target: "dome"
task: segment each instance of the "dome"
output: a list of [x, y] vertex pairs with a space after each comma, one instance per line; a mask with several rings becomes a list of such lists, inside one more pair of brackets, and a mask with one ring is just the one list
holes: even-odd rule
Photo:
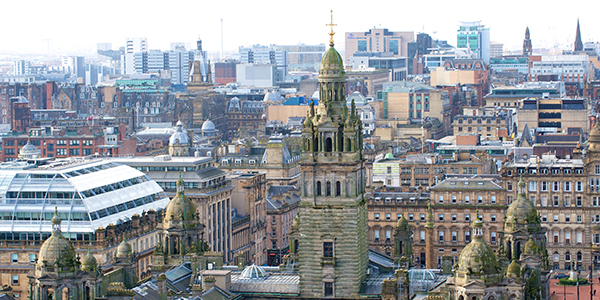
[[518, 184], [519, 193], [517, 199], [509, 205], [506, 214], [506, 223], [509, 224], [517, 223], [520, 224], [526, 224], [539, 223], [539, 220], [537, 218], [537, 211], [533, 203], [526, 197], [525, 192], [525, 183], [521, 175], [521, 178]]
[[131, 246], [127, 241], [124, 234], [122, 242], [118, 245], [115, 256], [118, 258], [127, 258], [131, 256], [132, 254], [132, 248]]
[[275, 101], [275, 102], [281, 99], [281, 97], [279, 93], [275, 91], [270, 91], [266, 93], [263, 99], [263, 101]]
[[248, 266], [244, 269], [240, 275], [240, 278], [251, 279], [253, 279], [266, 278], [268, 274], [266, 272], [263, 268], [254, 264], [249, 266]]
[[183, 125], [181, 121], [178, 121], [176, 126], [177, 128], [176, 132], [169, 138], [169, 145], [187, 145], [191, 142], [189, 142], [189, 138], [186, 132], [183, 131]]
[[194, 222], [195, 218], [196, 209], [194, 205], [190, 199], [184, 194], [183, 185], [183, 181], [180, 174], [179, 180], [177, 182], [177, 193], [175, 197], [167, 204], [165, 211], [165, 216], [163, 222], [165, 229], [171, 228], [174, 225], [180, 224], [183, 220], [183, 227], [190, 223]]
[[497, 273], [497, 267], [498, 261], [496, 260], [496, 256], [492, 248], [484, 242], [481, 236], [476, 236], [461, 252], [458, 261], [458, 271], [470, 274], [482, 274], [489, 275]]
[[405, 218], [403, 214], [402, 214], [400, 218], [398, 220], [396, 227], [397, 230], [408, 230], [409, 227], [407, 219]]
[[394, 159], [394, 155], [391, 153], [387, 153], [384, 158], [387, 159]]
[[531, 237], [530, 237], [528, 241], [529, 242], [526, 242], [524, 249], [523, 254], [528, 255], [536, 255], [538, 252], [538, 247]]
[[88, 252], [86, 256], [81, 260], [82, 268], [83, 271], [93, 271], [96, 269], [97, 265], [97, 261], [95, 257], [91, 254], [91, 248], [88, 248]]
[[21, 159], [32, 159], [39, 158], [41, 155], [41, 150], [36, 147], [30, 143], [30, 140], [28, 140], [26, 145], [23, 146], [19, 151], [18, 158]]
[[71, 243], [62, 235], [60, 227], [61, 220], [55, 208], [55, 214], [52, 219], [53, 229], [51, 236], [44, 242], [40, 248], [38, 256], [37, 265], [43, 267], [45, 263], [49, 265], [56, 265], [59, 267], [69, 267], [74, 266], [75, 258], [75, 251]]
[[323, 56], [321, 63], [321, 70], [327, 69], [332, 70], [330, 69], [343, 70], [344, 63], [343, 65], [343, 59], [336, 49], [332, 46], [326, 52]]
[[355, 106], [363, 106], [367, 104], [367, 100], [366, 99], [360, 92], [356, 91], [355, 91], [348, 97], [346, 101], [346, 104], [349, 108], [351, 105], [353, 99], [355, 103]]
[[208, 119], [203, 123], [203, 124], [201, 128], [202, 132], [214, 132], [215, 130], [215, 126], [213, 122]]
[[506, 276], [511, 278], [515, 278], [520, 276], [520, 267], [514, 258], [507, 268], [506, 275]]

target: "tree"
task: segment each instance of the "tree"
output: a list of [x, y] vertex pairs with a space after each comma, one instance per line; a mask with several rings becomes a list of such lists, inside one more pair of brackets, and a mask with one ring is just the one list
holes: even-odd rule
[[541, 300], [541, 286], [540, 275], [539, 270], [533, 270], [530, 274], [529, 278], [526, 280], [525, 291], [525, 299], [528, 300]]

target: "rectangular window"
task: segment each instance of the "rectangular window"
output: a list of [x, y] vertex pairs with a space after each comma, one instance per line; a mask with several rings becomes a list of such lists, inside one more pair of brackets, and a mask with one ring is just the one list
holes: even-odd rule
[[482, 196], [478, 196], [478, 204], [482, 204], [483, 202], [483, 197]]
[[443, 214], [439, 214], [438, 216], [438, 220], [442, 222], [444, 221], [444, 215]]
[[12, 263], [17, 263], [18, 261], [18, 254], [13, 253], [11, 256]]
[[496, 222], [496, 216], [495, 215], [491, 215], [491, 222]]
[[421, 214], [420, 217], [420, 219], [421, 221], [425, 221], [425, 214]]
[[546, 196], [542, 196], [541, 199], [541, 206], [546, 207], [547, 205], [547, 198]]
[[582, 198], [581, 196], [577, 196], [576, 199], [576, 205], [577, 207], [581, 207], [582, 205]]
[[559, 220], [559, 216], [558, 215], [554, 215], [553, 218], [554, 222], [558, 222]]
[[452, 231], [451, 234], [452, 242], [457, 242], [457, 231]]
[[374, 237], [375, 241], [378, 241], [379, 239], [379, 230], [375, 230], [374, 233]]
[[30, 254], [30, 263], [35, 263], [36, 259], [37, 259], [37, 255], [35, 254]]
[[542, 222], [547, 222], [547, 215], [542, 215]]
[[491, 202], [492, 204], [496, 204], [496, 197], [497, 196], [493, 195], [491, 197]]
[[426, 231], [422, 230], [420, 232], [420, 239], [421, 243], [425, 242], [425, 232]]
[[454, 214], [452, 216], [452, 222], [456, 222], [457, 220], [457, 216], [458, 215]]
[[464, 218], [465, 220], [465, 222], [470, 222], [470, 214], [465, 214]]
[[582, 234], [584, 233], [580, 232], [577, 232], [576, 235], [576, 243], [581, 244], [582, 242], [583, 235]]
[[333, 257], [334, 253], [333, 244], [333, 242], [323, 242], [323, 257]]
[[389, 241], [391, 238], [391, 230], [386, 230], [386, 241]]
[[375, 213], [374, 215], [374, 219], [375, 221], [379, 221], [379, 213]]
[[409, 214], [409, 221], [413, 221], [413, 214]]
[[554, 232], [553, 235], [553, 241], [554, 243], [558, 243], [559, 241], [558, 242], [559, 238], [559, 234], [558, 232]]
[[570, 192], [571, 190], [571, 182], [564, 182], [564, 191], [566, 192]]
[[19, 285], [19, 276], [17, 275], [12, 275], [12, 285]]
[[560, 191], [560, 182], [555, 181], [553, 182], [552, 191]]
[[540, 183], [541, 187], [540, 190], [544, 192], [547, 191], [548, 191], [548, 182], [543, 181], [541, 182]]
[[490, 241], [493, 243], [497, 242], [496, 241], [496, 232], [491, 232], [490, 237]]
[[564, 205], [565, 207], [569, 207], [571, 205], [570, 200], [570, 196], [565, 196], [564, 201]]
[[439, 242], [444, 242], [444, 231], [438, 231], [438, 238]]
[[457, 198], [457, 197], [453, 195], [452, 197], [451, 195], [452, 203], [455, 204], [456, 204], [457, 200], [456, 202]]
[[583, 190], [583, 182], [579, 181], [577, 181], [575, 187], [576, 185], [576, 191], [578, 192], [582, 192]]
[[386, 221], [390, 221], [391, 219], [391, 214], [386, 214]]
[[537, 191], [537, 182], [533, 181], [529, 181], [529, 191], [531, 192], [533, 192]]
[[581, 223], [582, 221], [582, 216], [581, 215], [577, 215], [576, 219], [577, 217], [577, 223]]
[[553, 205], [554, 207], [558, 207], [559, 205], [559, 198], [558, 196], [554, 196], [553, 199]]
[[570, 244], [571, 236], [570, 232], [565, 232], [565, 244]]
[[565, 215], [565, 222], [568, 222], [566, 223], [570, 222], [570, 215], [566, 214], [568, 215]]
[[470, 231], [465, 231], [465, 243], [469, 243], [471, 240], [471, 238]]
[[441, 196], [438, 196], [438, 203], [443, 204], [443, 195], [439, 195]]
[[470, 202], [469, 197], [468, 195], [465, 195], [464, 199], [464, 203], [467, 204], [469, 204], [469, 200]]
[[325, 297], [329, 297], [333, 296], [333, 282], [324, 282], [324, 295]]

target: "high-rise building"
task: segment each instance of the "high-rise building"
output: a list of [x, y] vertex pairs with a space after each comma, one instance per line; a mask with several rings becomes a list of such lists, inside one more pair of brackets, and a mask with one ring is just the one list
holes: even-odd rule
[[148, 46], [146, 38], [127, 38], [125, 52], [122, 56], [121, 61], [122, 65], [121, 68], [121, 72], [125, 74], [135, 74], [134, 59], [134, 53], [139, 52], [144, 52], [148, 51]]
[[375, 28], [365, 32], [345, 32], [345, 59], [344, 61], [346, 64], [355, 52], [391, 52], [396, 56], [408, 56], [408, 43], [414, 41], [414, 32], [398, 32], [390, 31], [387, 29], [379, 29]]
[[530, 37], [530, 32], [528, 27], [527, 26], [525, 33], [525, 38], [523, 42], [523, 54], [524, 56], [528, 56], [532, 54], [532, 45]]
[[299, 290], [301, 298], [319, 298], [324, 297], [339, 298], [358, 297], [362, 283], [367, 276], [368, 252], [368, 235], [367, 210], [364, 198], [366, 174], [362, 149], [362, 125], [353, 104], [349, 112], [345, 104], [345, 74], [342, 56], [333, 48], [333, 32], [329, 50], [324, 54], [319, 73], [319, 107], [312, 106], [302, 129], [302, 196], [298, 215], [292, 226], [291, 252], [298, 262], [300, 275]]
[[489, 28], [485, 28], [479, 20], [474, 22], [461, 22], [457, 35], [457, 48], [468, 48], [472, 51], [478, 55], [478, 58], [483, 59], [486, 64], [490, 62], [490, 33]]
[[490, 43], [490, 56], [491, 58], [495, 58], [502, 57], [503, 53], [503, 44], [499, 42], [494, 41]]

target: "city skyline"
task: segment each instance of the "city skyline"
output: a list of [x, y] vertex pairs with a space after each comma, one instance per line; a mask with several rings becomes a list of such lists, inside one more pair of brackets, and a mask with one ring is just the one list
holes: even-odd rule
[[[173, 1], [167, 6], [156, 7], [140, 1], [117, 2], [112, 0], [90, 2], [79, 9], [70, 9], [81, 3], [69, 0], [61, 0], [52, 2], [32, 1], [26, 5], [21, 2], [6, 3], [6, 11], [26, 11], [28, 15], [10, 14], [0, 20], [2, 28], [14, 28], [17, 23], [21, 30], [5, 30], [0, 48], [0, 53], [5, 55], [83, 52], [95, 52], [97, 43], [111, 43], [114, 50], [124, 45], [127, 37], [147, 37], [150, 49], [168, 50], [171, 43], [182, 42], [193, 48], [197, 39], [201, 37], [205, 49], [213, 53], [221, 51], [221, 19], [223, 19], [223, 49], [227, 54], [241, 46], [279, 44], [326, 44], [328, 40], [326, 25], [330, 19], [329, 12], [332, 8], [337, 49], [343, 49], [343, 32], [364, 31], [375, 27], [398, 31], [426, 32], [436, 39], [446, 40], [452, 45], [456, 45], [456, 32], [461, 21], [480, 21], [490, 29], [491, 41], [503, 42], [505, 50], [517, 50], [521, 49], [526, 26], [530, 28], [533, 48], [551, 48], [556, 44], [563, 48], [571, 48], [574, 41], [577, 19], [580, 19], [583, 42], [600, 41], [600, 34], [592, 32], [594, 16], [592, 10], [581, 10], [575, 5], [559, 8], [550, 4], [541, 5], [527, 2], [507, 1], [493, 8], [481, 7], [480, 3], [471, 0], [449, 8], [446, 2], [434, 1], [425, 8], [435, 8], [424, 12], [422, 5], [412, 2], [400, 5], [391, 2], [378, 5], [364, 6], [358, 2], [306, 1], [292, 9], [282, 7], [278, 1], [259, 1], [251, 2], [233, 1], [226, 8], [216, 3]], [[57, 18], [52, 16], [69, 13], [69, 17]], [[383, 9], [393, 6], [398, 9]]]

